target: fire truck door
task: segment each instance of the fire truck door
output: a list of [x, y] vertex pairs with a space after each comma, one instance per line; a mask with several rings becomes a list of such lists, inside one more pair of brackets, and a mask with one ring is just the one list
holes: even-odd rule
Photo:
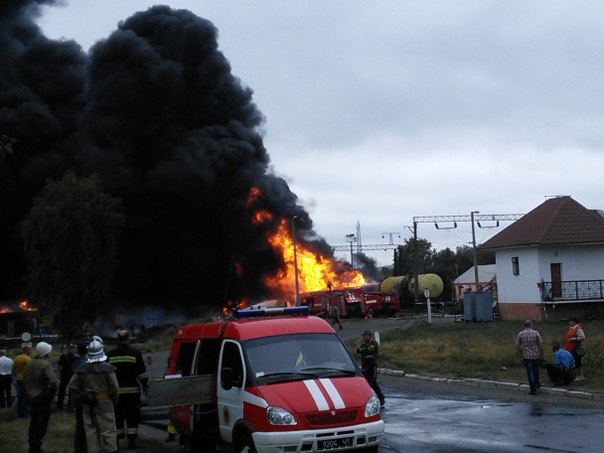
[[206, 383], [206, 387], [201, 387], [198, 392], [199, 404], [192, 406], [191, 420], [192, 422], [191, 429], [206, 438], [213, 439], [217, 438], [218, 424], [216, 404], [216, 381], [220, 343], [220, 339], [204, 339], [199, 342], [195, 356], [195, 361], [192, 373], [200, 379], [204, 379]]
[[243, 417], [243, 403], [245, 388], [246, 372], [240, 343], [230, 340], [224, 340], [220, 355], [218, 375], [218, 415], [220, 435], [223, 440], [229, 443], [233, 442], [232, 436], [234, 424]]

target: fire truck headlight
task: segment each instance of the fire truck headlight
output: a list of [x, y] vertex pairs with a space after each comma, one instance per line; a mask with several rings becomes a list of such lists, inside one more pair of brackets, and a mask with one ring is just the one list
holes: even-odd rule
[[269, 406], [266, 411], [268, 422], [272, 425], [296, 425], [297, 421], [293, 415], [287, 411], [279, 407]]
[[380, 403], [378, 398], [374, 395], [372, 395], [366, 404], [365, 409], [365, 414], [364, 412], [365, 417], [370, 417], [379, 414], [380, 410]]

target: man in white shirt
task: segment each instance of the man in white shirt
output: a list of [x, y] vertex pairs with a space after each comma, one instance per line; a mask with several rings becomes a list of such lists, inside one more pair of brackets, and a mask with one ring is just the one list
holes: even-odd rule
[[7, 351], [3, 349], [0, 352], [0, 408], [12, 407], [12, 372], [13, 362], [7, 355]]

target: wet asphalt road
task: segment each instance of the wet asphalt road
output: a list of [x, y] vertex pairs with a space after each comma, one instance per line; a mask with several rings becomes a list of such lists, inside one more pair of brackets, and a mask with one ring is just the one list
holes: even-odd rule
[[380, 452], [581, 452], [604, 452], [604, 407], [594, 402], [570, 400], [542, 395], [533, 396], [520, 392], [510, 392], [450, 384], [428, 382], [396, 377], [380, 377], [380, 383], [387, 400], [382, 416], [386, 424], [386, 435], [380, 447]]

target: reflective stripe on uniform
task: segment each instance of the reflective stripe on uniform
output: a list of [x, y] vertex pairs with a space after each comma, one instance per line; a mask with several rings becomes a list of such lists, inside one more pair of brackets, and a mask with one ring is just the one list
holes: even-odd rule
[[167, 426], [167, 433], [170, 434], [176, 434], [177, 432], [176, 428], [172, 421], [169, 421], [168, 425]]
[[136, 394], [140, 392], [140, 387], [120, 387], [119, 389], [119, 393], [122, 394]]
[[136, 357], [132, 356], [113, 356], [109, 358], [109, 363], [113, 364], [114, 363], [136, 363]]

